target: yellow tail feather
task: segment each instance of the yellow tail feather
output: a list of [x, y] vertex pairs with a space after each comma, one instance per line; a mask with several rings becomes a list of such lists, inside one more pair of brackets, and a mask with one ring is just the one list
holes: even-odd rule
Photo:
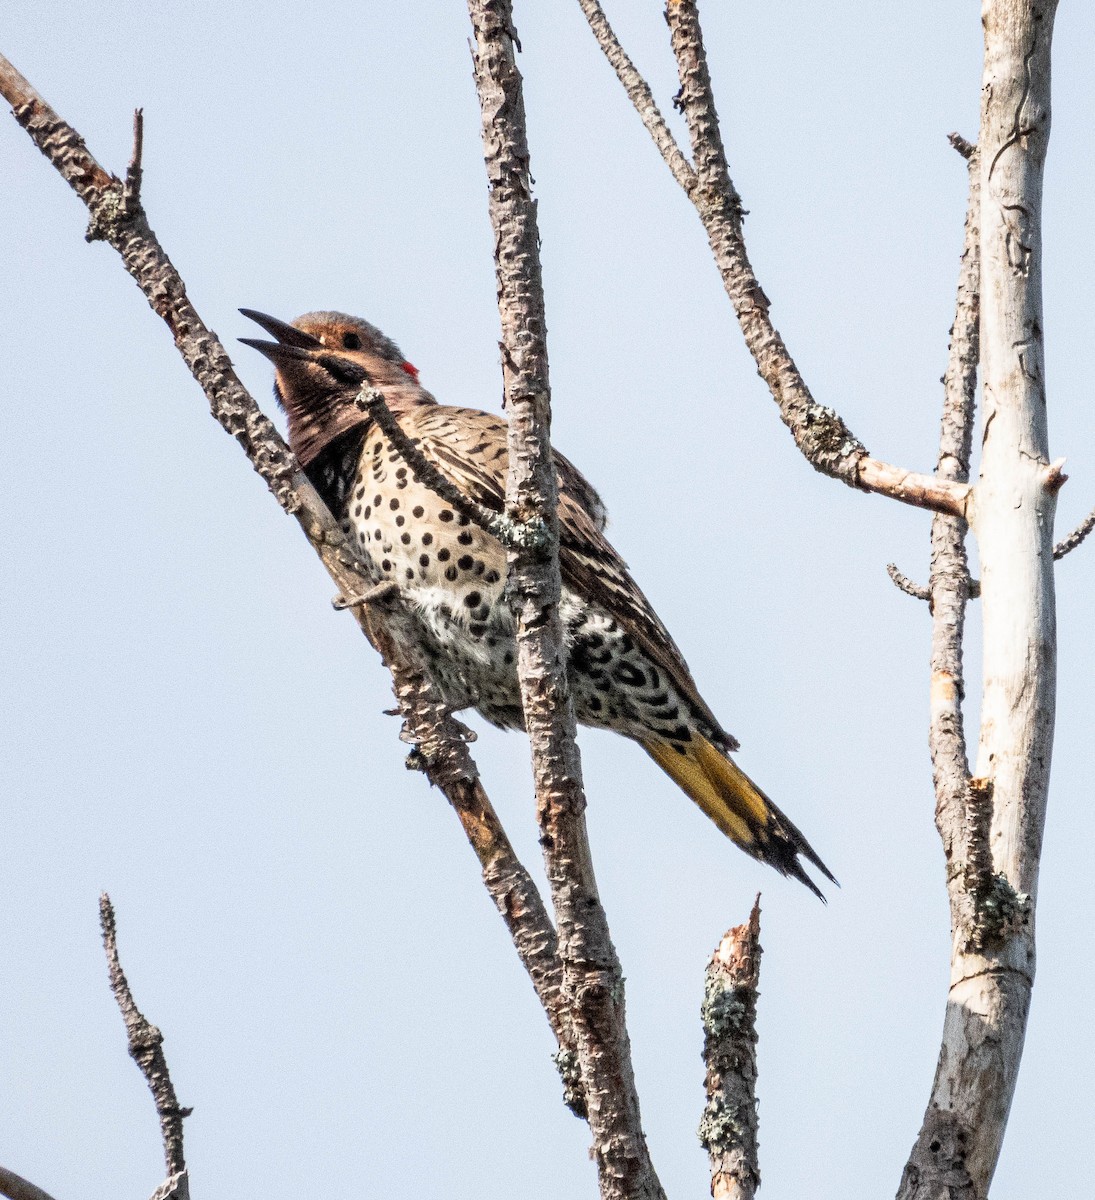
[[798, 830], [734, 762], [707, 739], [693, 733], [692, 740], [680, 749], [661, 741], [650, 740], [640, 743], [651, 757], [733, 842], [750, 855], [773, 866], [782, 873], [799, 879], [818, 895], [822, 895], [806, 874], [797, 858], [800, 853], [821, 870], [828, 879], [837, 882]]

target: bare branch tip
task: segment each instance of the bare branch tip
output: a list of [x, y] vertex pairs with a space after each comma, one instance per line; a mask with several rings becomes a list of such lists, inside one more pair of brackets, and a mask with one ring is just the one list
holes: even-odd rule
[[379, 584], [364, 594], [352, 596], [339, 595], [333, 598], [331, 602], [333, 608], [337, 611], [342, 611], [385, 601], [395, 597], [399, 592], [399, 586], [393, 581], [389, 580]]
[[1054, 546], [1053, 557], [1055, 561], [1060, 560], [1082, 543], [1095, 527], [1095, 511], [1094, 509], [1076, 529]]
[[103, 890], [99, 898], [100, 925], [103, 938], [109, 953], [116, 953], [116, 921], [115, 912], [109, 894]]
[[1045, 469], [1042, 479], [1042, 485], [1047, 494], [1056, 495], [1069, 477], [1063, 470], [1066, 459], [1062, 457], [1056, 460]]
[[895, 586], [901, 591], [915, 599], [926, 601], [930, 601], [930, 591], [928, 587], [916, 584], [901, 572], [893, 562], [887, 564], [886, 570]]
[[976, 151], [976, 144], [970, 141], [956, 132], [951, 132], [948, 136], [948, 140], [950, 144], [965, 160], [970, 161]]

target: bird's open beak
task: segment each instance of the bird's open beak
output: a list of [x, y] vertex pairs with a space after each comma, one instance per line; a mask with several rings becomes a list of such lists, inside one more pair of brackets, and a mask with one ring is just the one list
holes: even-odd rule
[[322, 349], [322, 343], [316, 338], [273, 316], [241, 307], [240, 313], [255, 322], [278, 340], [271, 342], [259, 339], [239, 338], [240, 342], [254, 348], [276, 364], [287, 359], [311, 359], [317, 349]]

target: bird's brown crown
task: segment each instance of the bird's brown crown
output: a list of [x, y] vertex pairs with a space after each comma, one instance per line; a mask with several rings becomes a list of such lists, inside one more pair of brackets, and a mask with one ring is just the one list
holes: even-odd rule
[[277, 339], [272, 342], [250, 339], [240, 339], [268, 357], [276, 367], [274, 394], [287, 415], [290, 445], [305, 468], [339, 437], [370, 419], [356, 401], [363, 382], [380, 390], [393, 410], [435, 402], [418, 383], [418, 370], [406, 360], [396, 343], [367, 321], [340, 312], [316, 312], [303, 315], [290, 324], [252, 310], [240, 310]]

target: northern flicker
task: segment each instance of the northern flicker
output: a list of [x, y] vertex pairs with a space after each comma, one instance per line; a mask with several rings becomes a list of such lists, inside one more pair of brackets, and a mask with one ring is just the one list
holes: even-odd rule
[[[506, 555], [499, 541], [426, 488], [357, 400], [362, 379], [380, 391], [400, 426], [429, 460], [463, 492], [496, 512], [503, 508], [508, 453], [505, 419], [479, 410], [440, 405], [419, 383], [418, 374], [393, 341], [366, 321], [336, 312], [309, 313], [290, 324], [251, 310], [240, 310], [276, 340], [241, 339], [275, 364], [275, 396], [287, 414], [289, 442], [307, 474], [372, 569], [375, 582], [394, 581], [417, 621], [421, 649], [432, 666], [433, 681], [453, 711], [472, 707], [500, 728], [523, 729], [512, 612], [505, 599]], [[581, 724], [611, 729], [637, 742], [728, 837], [746, 852], [822, 895], [799, 861], [800, 854], [832, 882], [836, 881], [800, 832], [728, 756], [739, 744], [723, 729], [699, 693], [681, 653], [603, 532], [607, 515], [595, 490], [566, 458], [555, 452], [559, 496], [561, 613], [568, 655], [568, 677], [576, 715]]]

